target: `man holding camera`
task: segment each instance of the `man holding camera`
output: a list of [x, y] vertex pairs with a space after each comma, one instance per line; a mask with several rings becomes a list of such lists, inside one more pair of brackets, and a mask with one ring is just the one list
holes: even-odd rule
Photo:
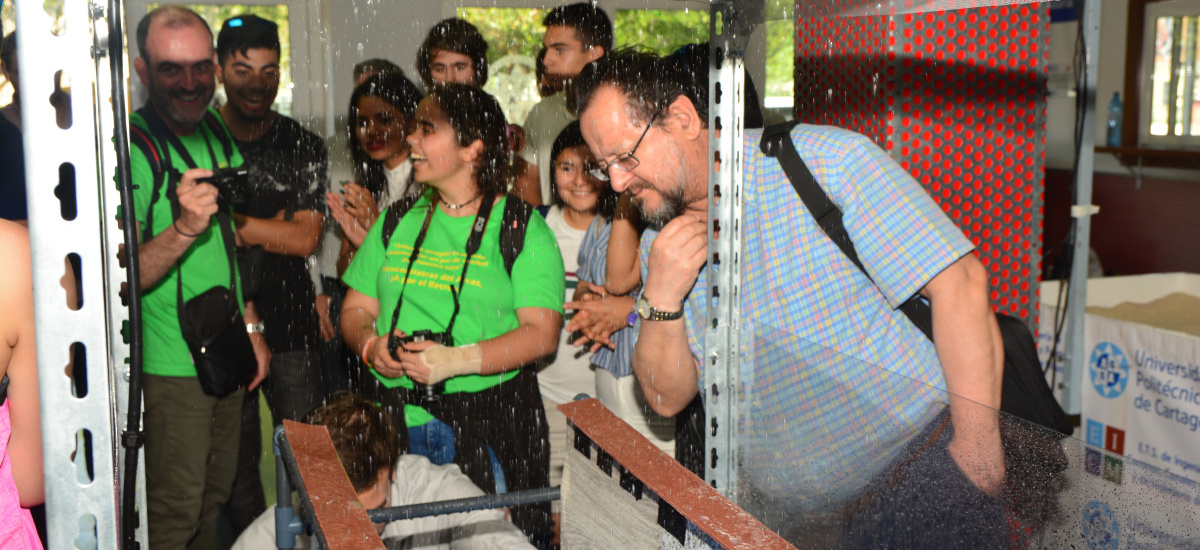
[[[276, 426], [284, 419], [299, 420], [326, 396], [321, 372], [319, 327], [314, 290], [305, 259], [314, 253], [322, 231], [324, 194], [328, 185], [328, 155], [324, 141], [292, 119], [271, 110], [279, 89], [281, 46], [277, 24], [255, 15], [241, 15], [225, 21], [217, 37], [217, 79], [223, 84], [227, 102], [218, 110], [245, 159], [248, 177], [240, 189], [244, 197], [233, 204], [247, 297], [253, 300], [262, 320], [263, 336], [271, 353], [271, 370], [262, 386]], [[230, 510], [235, 529], [240, 531], [266, 508], [257, 465], [261, 444], [258, 392], [248, 392], [243, 411], [242, 449]]]
[[[212, 350], [198, 346], [192, 328], [203, 323], [189, 322], [186, 328], [180, 312], [190, 313], [200, 297], [217, 293], [236, 314], [240, 309], [240, 286], [233, 259], [233, 227], [229, 204], [205, 178], [213, 177], [213, 170], [238, 166], [243, 161], [222, 121], [208, 106], [215, 91], [215, 59], [210, 28], [195, 12], [175, 6], [163, 6], [149, 13], [137, 26], [139, 56], [134, 63], [139, 79], [149, 92], [148, 104], [130, 117], [131, 155], [135, 211], [140, 239], [139, 254], [143, 312], [146, 463], [149, 544], [153, 548], [211, 548], [217, 507], [228, 499], [234, 476], [239, 443], [239, 419], [244, 396], [242, 387], [214, 389], [208, 367], [222, 367], [221, 362], [205, 362]], [[261, 334], [245, 335], [243, 326], [230, 326], [226, 315], [219, 336], [237, 343], [242, 366], [248, 362], [257, 372], [220, 373], [252, 389], [266, 377], [269, 353]], [[245, 303], [244, 319], [247, 326], [258, 322], [252, 303]]]

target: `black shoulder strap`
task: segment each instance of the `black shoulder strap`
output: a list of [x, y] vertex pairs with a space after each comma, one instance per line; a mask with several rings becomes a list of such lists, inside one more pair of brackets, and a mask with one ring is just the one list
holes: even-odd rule
[[410, 195], [392, 204], [387, 210], [384, 216], [382, 231], [381, 235], [383, 247], [385, 254], [390, 244], [390, 240], [404, 215], [410, 210], [421, 197], [421, 195]]
[[502, 218], [502, 224], [499, 237], [500, 250], [502, 255], [507, 273], [511, 276], [513, 267], [523, 248], [527, 227], [534, 208], [531, 204], [510, 193], [507, 198]]
[[150, 164], [153, 181], [152, 185], [151, 204], [147, 211], [147, 217], [142, 233], [142, 242], [148, 242], [153, 236], [152, 230], [153, 224], [153, 204], [157, 199], [166, 179], [169, 177], [162, 156], [153, 139], [141, 128], [131, 123], [129, 136], [131, 144], [139, 149]]
[[[829, 197], [808, 169], [799, 154], [790, 136], [790, 131], [797, 122], [789, 122], [771, 126], [765, 129], [759, 146], [764, 155], [777, 159], [795, 190], [822, 230], [857, 267], [870, 279], [870, 275], [861, 262], [843, 222], [843, 213]], [[932, 341], [932, 314], [928, 304], [915, 295], [898, 308]]]
[[204, 120], [208, 127], [210, 132], [222, 145], [224, 156], [227, 162], [232, 163], [233, 150], [233, 144], [229, 136], [224, 127], [211, 110], [208, 110], [205, 115]]

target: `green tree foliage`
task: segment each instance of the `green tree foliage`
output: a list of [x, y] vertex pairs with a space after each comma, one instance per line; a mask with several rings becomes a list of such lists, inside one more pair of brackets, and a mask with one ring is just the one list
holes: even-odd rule
[[767, 79], [765, 97], [793, 97], [794, 93], [795, 49], [795, 22], [791, 20], [767, 21], [765, 30], [767, 34], [766, 41], [767, 54], [766, 65], [766, 75]]
[[500, 8], [459, 8], [457, 16], [476, 26], [489, 45], [488, 56], [489, 62], [493, 62], [502, 57], [509, 55], [521, 55], [534, 59], [541, 47], [544, 28], [541, 24], [547, 10], [539, 9]]
[[614, 18], [614, 43], [615, 47], [639, 45], [661, 55], [668, 55], [683, 45], [708, 41], [709, 33], [709, 17], [706, 10], [616, 10]]

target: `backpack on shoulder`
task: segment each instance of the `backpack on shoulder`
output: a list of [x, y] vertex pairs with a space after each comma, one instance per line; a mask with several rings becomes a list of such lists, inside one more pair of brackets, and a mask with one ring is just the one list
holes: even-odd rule
[[[523, 249], [527, 227], [535, 207], [514, 195], [508, 194], [503, 213], [499, 238], [501, 255], [502, 255], [506, 272], [511, 277], [513, 267], [517, 258]], [[384, 251], [388, 249], [391, 239], [404, 215], [412, 208], [422, 195], [410, 195], [391, 205], [384, 216], [381, 237]]]

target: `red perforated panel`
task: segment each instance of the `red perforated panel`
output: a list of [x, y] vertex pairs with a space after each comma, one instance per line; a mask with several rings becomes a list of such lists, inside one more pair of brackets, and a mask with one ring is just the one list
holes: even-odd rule
[[998, 310], [1035, 322], [1041, 251], [1045, 107], [1044, 88], [1047, 54], [1047, 8], [1031, 4], [885, 17], [820, 18], [798, 19], [796, 117], [808, 123], [840, 125], [871, 137], [917, 179], [977, 246], [980, 258], [990, 273], [991, 298]]

